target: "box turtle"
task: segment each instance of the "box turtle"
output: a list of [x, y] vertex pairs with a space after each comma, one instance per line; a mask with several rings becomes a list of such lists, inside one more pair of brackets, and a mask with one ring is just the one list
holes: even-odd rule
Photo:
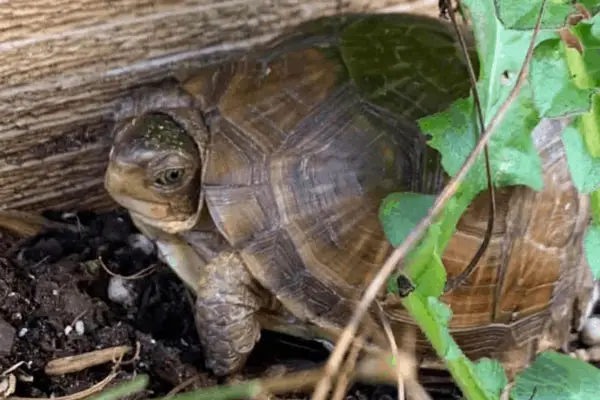
[[[242, 366], [259, 338], [261, 328], [332, 341], [344, 326], [366, 285], [392, 251], [377, 216], [382, 199], [394, 190], [437, 194], [448, 180], [441, 166], [439, 154], [429, 147], [415, 120], [444, 109], [458, 98], [469, 94], [465, 63], [450, 25], [437, 19], [405, 14], [337, 16], [317, 19], [279, 37], [260, 49], [222, 63], [196, 68], [183, 66], [176, 78], [157, 88], [137, 91], [115, 114], [114, 140], [105, 177], [105, 187], [115, 201], [128, 209], [139, 229], [155, 241], [164, 259], [195, 293], [197, 329], [206, 353], [207, 366], [217, 374], [231, 374]], [[522, 186], [497, 190], [497, 216], [491, 242], [477, 269], [462, 285], [441, 297], [452, 309], [451, 332], [468, 357], [475, 359], [485, 356], [500, 359], [511, 373], [528, 364], [538, 350], [563, 346], [589, 310], [593, 281], [582, 251], [582, 238], [589, 220], [588, 198], [577, 193], [570, 179], [560, 139], [561, 121], [543, 121], [533, 134], [543, 160], [545, 186], [539, 193]], [[465, 213], [442, 259], [450, 277], [457, 276], [469, 263], [483, 239], [488, 217], [488, 194], [481, 194]], [[408, 314], [382, 291], [380, 301], [398, 336], [416, 328]], [[421, 335], [417, 337], [417, 352], [424, 365], [436, 366], [436, 357]], [[375, 309], [366, 322], [376, 328], [381, 323]], [[375, 329], [374, 341], [386, 341], [381, 329]]]

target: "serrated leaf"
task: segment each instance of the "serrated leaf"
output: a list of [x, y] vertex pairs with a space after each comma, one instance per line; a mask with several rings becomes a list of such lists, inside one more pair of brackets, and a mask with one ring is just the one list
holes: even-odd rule
[[[505, 28], [496, 15], [496, 9], [490, 1], [472, 0], [463, 0], [463, 4], [467, 7], [472, 20], [476, 40], [478, 57], [480, 61], [480, 77], [477, 86], [483, 109], [486, 123], [492, 118], [493, 114], [510, 92], [516, 81], [517, 76], [525, 59], [528, 47], [533, 34], [530, 30], [514, 30]], [[548, 38], [538, 34], [537, 43]], [[550, 33], [554, 38], [556, 33]]]
[[[493, 183], [498, 186], [511, 185], [526, 185], [536, 190], [541, 190], [543, 186], [541, 159], [535, 147], [531, 133], [539, 121], [537, 113], [532, 106], [532, 101], [527, 94], [527, 87], [523, 87], [525, 93], [519, 96], [510, 107], [506, 117], [499, 125], [496, 132], [488, 142]], [[428, 144], [438, 150], [442, 155], [442, 164], [447, 173], [454, 177], [476, 144], [475, 126], [468, 110], [473, 108], [473, 99], [457, 101], [448, 111], [419, 120], [420, 128], [432, 136]], [[483, 156], [481, 155], [467, 176], [464, 185], [469, 185], [477, 192], [484, 190], [487, 186]]]
[[559, 39], [548, 39], [538, 44], [534, 51], [530, 69], [530, 78], [532, 83], [534, 103], [542, 117], [555, 118], [588, 111], [590, 107], [593, 89], [580, 89], [570, 78], [569, 68], [566, 61], [565, 44]]
[[[492, 2], [464, 0], [476, 29], [477, 49], [481, 63], [480, 79], [477, 85], [486, 124], [490, 120], [507, 97], [515, 83], [517, 75], [525, 58], [527, 49], [532, 36], [531, 32], [505, 29], [496, 16]], [[540, 120], [539, 116], [533, 105], [531, 90], [529, 84], [523, 84], [517, 98], [512, 104], [488, 144], [494, 185], [499, 186], [522, 184], [540, 191], [543, 185], [541, 160], [534, 145], [531, 133]], [[477, 135], [473, 99], [456, 101], [448, 110], [419, 120], [421, 129], [432, 136], [429, 145], [437, 149], [442, 155], [442, 165], [449, 175], [454, 176], [476, 143]], [[473, 190], [480, 191], [487, 187], [482, 154], [473, 168], [464, 184], [472, 186]]]
[[[532, 29], [535, 27], [539, 12], [541, 8], [541, 0], [495, 0], [496, 5], [500, 19], [506, 28], [515, 29]], [[571, 0], [555, 0], [551, 1], [547, 1], [541, 23], [541, 29], [554, 28], [558, 28], [565, 25], [568, 15], [577, 11]]]
[[531, 366], [517, 376], [515, 384], [511, 391], [511, 400], [529, 400], [535, 390], [535, 400], [583, 400], [596, 399], [600, 390], [600, 370], [594, 366], [566, 355], [551, 351], [540, 354]]
[[452, 310], [444, 303], [437, 298], [430, 295], [427, 299], [427, 306], [437, 323], [440, 337], [445, 345], [445, 350], [443, 356], [444, 359], [448, 361], [454, 361], [465, 355], [456, 344], [450, 334], [448, 327], [449, 322], [452, 316]]
[[600, 225], [596, 223], [592, 223], [588, 228], [585, 235], [584, 240], [584, 249], [587, 261], [594, 277], [594, 279], [600, 279]]
[[495, 398], [498, 398], [508, 382], [504, 369], [498, 361], [487, 358], [480, 358], [474, 365], [475, 371], [480, 380], [480, 381], [488, 393]]
[[583, 124], [580, 117], [570, 124], [566, 126], [562, 136], [562, 141], [565, 147], [565, 151], [567, 159], [567, 164], [571, 173], [571, 177], [579, 193], [588, 194], [592, 192], [600, 187], [600, 158], [593, 156], [585, 142], [584, 135], [582, 128]]

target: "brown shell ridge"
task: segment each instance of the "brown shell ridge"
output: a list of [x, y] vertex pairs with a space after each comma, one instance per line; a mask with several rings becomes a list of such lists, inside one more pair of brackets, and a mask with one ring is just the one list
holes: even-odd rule
[[[544, 175], [543, 191], [537, 192], [525, 187], [514, 187], [497, 190], [497, 215], [493, 237], [486, 253], [473, 274], [463, 286], [444, 296], [442, 300], [452, 304], [454, 314], [450, 324], [453, 332], [465, 329], [478, 329], [487, 324], [503, 324], [509, 328], [517, 344], [527, 341], [528, 335], [547, 335], [547, 340], [560, 342], [565, 335], [559, 331], [569, 326], [577, 297], [586, 297], [586, 288], [581, 287], [581, 276], [589, 272], [582, 257], [581, 240], [588, 213], [588, 200], [577, 193], [570, 178], [560, 139], [560, 127], [554, 121], [543, 121], [534, 132], [535, 143], [542, 156]], [[487, 213], [487, 198], [484, 193], [474, 201], [459, 223], [458, 229], [442, 257], [449, 276], [457, 275], [468, 261], [468, 255], [474, 253], [483, 235]], [[522, 321], [541, 321], [529, 331], [516, 329]], [[541, 322], [550, 315], [553, 323], [546, 326]]]
[[413, 186], [421, 180], [418, 169], [419, 146], [424, 144], [420, 132], [411, 126], [401, 125], [397, 117], [376, 112], [362, 101], [352, 84], [342, 84], [333, 90], [324, 102], [314, 107], [283, 137], [276, 132], [281, 144], [250, 152], [250, 144], [259, 140], [248, 131], [244, 138], [239, 129], [239, 121], [223, 116], [220, 121], [220, 129], [211, 148], [212, 157], [222, 165], [212, 163], [205, 186], [207, 203], [217, 225], [228, 239], [240, 252], [258, 281], [270, 290], [300, 318], [328, 320], [343, 325], [353, 312], [354, 301], [391, 250], [378, 218], [377, 211], [383, 197], [391, 191]]

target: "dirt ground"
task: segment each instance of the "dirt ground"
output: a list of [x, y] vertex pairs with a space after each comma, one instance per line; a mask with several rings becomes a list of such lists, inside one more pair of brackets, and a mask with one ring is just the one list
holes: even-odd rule
[[[124, 356], [111, 385], [142, 373], [150, 375], [150, 383], [147, 391], [135, 398], [146, 399], [165, 395], [183, 382], [197, 375], [195, 383], [186, 387], [184, 391], [221, 383], [203, 368], [202, 351], [195, 331], [189, 295], [183, 285], [171, 271], [157, 259], [148, 242], [138, 234], [127, 215], [119, 210], [107, 214], [47, 212], [46, 218], [78, 223], [83, 228], [78, 232], [49, 232], [25, 241], [0, 232], [0, 372], [5, 372], [0, 378], [0, 393], [6, 392], [11, 374], [16, 384], [13, 396], [36, 398], [65, 396], [80, 392], [103, 380], [111, 373], [114, 363], [110, 362], [76, 372], [49, 376], [45, 371], [46, 364], [54, 359], [117, 346], [129, 345], [133, 349]], [[285, 365], [292, 368], [310, 368], [326, 360], [328, 352], [319, 344], [272, 333], [265, 331], [240, 378], [258, 377], [274, 365]], [[350, 389], [347, 400], [390, 400], [396, 398], [394, 387], [355, 385]], [[434, 385], [430, 389], [436, 400], [461, 398], [455, 388], [447, 385]], [[291, 394], [284, 399], [305, 399], [307, 395]], [[137, 273], [137, 279], [122, 279], [127, 277]]]

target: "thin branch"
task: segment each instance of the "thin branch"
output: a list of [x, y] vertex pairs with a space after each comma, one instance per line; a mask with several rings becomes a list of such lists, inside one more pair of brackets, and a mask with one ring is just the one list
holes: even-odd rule
[[542, 0], [541, 8], [524, 61], [514, 86], [508, 96], [494, 116], [490, 121], [480, 139], [463, 164], [457, 175], [451, 180], [438, 197], [426, 216], [411, 230], [402, 244], [394, 250], [367, 288], [353, 315], [343, 332], [324, 368], [326, 372], [314, 391], [312, 400], [324, 399], [331, 386], [331, 376], [335, 375], [336, 369], [339, 365], [355, 335], [361, 320], [368, 311], [371, 304], [393, 271], [397, 268], [398, 263], [403, 260], [407, 253], [424, 235], [435, 219], [441, 212], [446, 204], [456, 192], [485, 146], [517, 96], [525, 80], [540, 26], [542, 13], [545, 6], [546, 0]]
[[[447, 281], [445, 285], [444, 292], [449, 292], [460, 286], [471, 274], [475, 269], [488, 247], [492, 234], [494, 225], [496, 210], [495, 193], [492, 176], [488, 147], [486, 143], [484, 151], [486, 174], [488, 184], [489, 202], [489, 213], [487, 226], [483, 241], [466, 268], [455, 278]], [[479, 122], [479, 128], [476, 135], [480, 138], [480, 132], [484, 130], [485, 124], [481, 103], [477, 87], [477, 78], [471, 62], [466, 42], [456, 20], [455, 13], [450, 0], [443, 0], [446, 4], [448, 14], [452, 22], [452, 25], [459, 40], [460, 46], [467, 64], [467, 69], [471, 85], [475, 108]], [[460, 8], [460, 1], [458, 5]]]
[[[384, 312], [383, 308], [380, 303], [377, 303], [380, 317], [385, 332], [389, 342], [395, 360], [399, 360], [399, 353], [398, 348], [395, 337], [392, 330], [391, 325], [389, 321]], [[404, 400], [404, 381], [400, 372], [397, 372], [397, 392], [398, 400]], [[399, 370], [398, 364], [396, 361], [396, 369]]]

